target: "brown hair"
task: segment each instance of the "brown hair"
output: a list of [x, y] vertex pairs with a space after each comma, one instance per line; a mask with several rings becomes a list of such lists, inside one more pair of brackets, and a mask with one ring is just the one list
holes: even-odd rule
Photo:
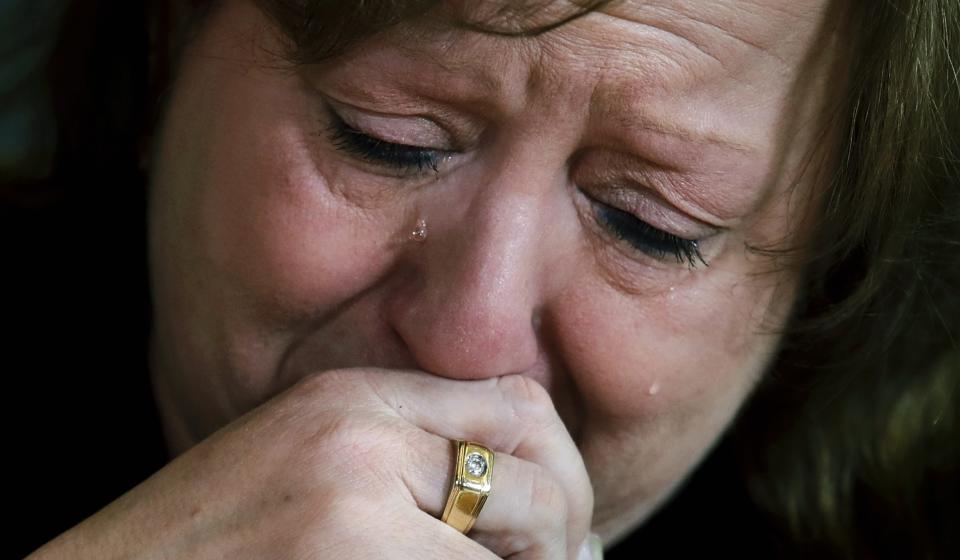
[[[814, 543], [825, 542], [857, 556], [934, 557], [944, 553], [936, 548], [952, 538], [950, 525], [956, 522], [955, 504], [947, 504], [942, 495], [956, 495], [960, 390], [960, 222], [960, 87], [957, 62], [960, 51], [960, 3], [941, 0], [893, 0], [884, 2], [856, 2], [854, 21], [860, 44], [854, 61], [844, 117], [845, 143], [817, 228], [804, 302], [785, 340], [784, 350], [764, 386], [741, 416], [737, 433], [746, 452], [751, 487], [757, 499], [783, 518], [797, 536]], [[906, 534], [913, 549], [900, 549]]]

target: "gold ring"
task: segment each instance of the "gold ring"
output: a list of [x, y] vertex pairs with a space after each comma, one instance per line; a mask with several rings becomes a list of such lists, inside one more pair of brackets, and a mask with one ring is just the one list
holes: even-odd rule
[[441, 520], [465, 534], [471, 530], [491, 490], [494, 453], [489, 449], [476, 443], [459, 440], [454, 440], [457, 450], [454, 478]]

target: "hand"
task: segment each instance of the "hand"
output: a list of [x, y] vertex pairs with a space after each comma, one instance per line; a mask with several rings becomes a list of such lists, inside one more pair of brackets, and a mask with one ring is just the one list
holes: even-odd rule
[[[117, 556], [161, 556], [165, 558], [488, 558], [551, 559], [576, 558], [590, 531], [592, 492], [582, 459], [543, 387], [528, 378], [515, 375], [479, 381], [456, 381], [423, 373], [354, 368], [315, 374], [220, 430], [97, 514], [34, 553], [31, 558], [107, 558]], [[477, 441], [496, 451], [492, 493], [468, 538], [439, 520], [452, 480], [455, 438]]]

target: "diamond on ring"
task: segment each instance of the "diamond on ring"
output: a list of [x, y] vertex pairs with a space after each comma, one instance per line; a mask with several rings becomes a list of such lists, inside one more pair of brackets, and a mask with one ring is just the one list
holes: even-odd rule
[[465, 463], [465, 467], [468, 473], [478, 477], [483, 475], [487, 469], [487, 463], [483, 456], [478, 453], [470, 453], [467, 457]]

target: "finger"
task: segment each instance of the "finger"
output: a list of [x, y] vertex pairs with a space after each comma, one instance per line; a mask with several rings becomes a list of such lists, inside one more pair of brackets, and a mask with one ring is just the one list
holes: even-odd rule
[[493, 551], [455, 531], [438, 530], [437, 521], [424, 515], [419, 517], [413, 517], [398, 515], [391, 518], [376, 528], [376, 538], [358, 538], [344, 539], [344, 545], [334, 548], [329, 546], [326, 542], [321, 545], [322, 553], [321, 558], [407, 559], [414, 558], [418, 560], [498, 560], [499, 556]]
[[[588, 476], [579, 451], [558, 415], [548, 394], [538, 383], [524, 376], [514, 375], [478, 381], [454, 380], [417, 372], [401, 372], [380, 370], [371, 372], [368, 379], [379, 396], [401, 417], [415, 426], [446, 439], [466, 439], [476, 441], [497, 451], [531, 463], [518, 477], [518, 483], [527, 489], [516, 494], [521, 499], [539, 496], [530, 503], [542, 504], [545, 497], [554, 499], [558, 488], [566, 499], [565, 510], [567, 527], [566, 548], [574, 551], [589, 533], [593, 498]], [[511, 507], [526, 509], [515, 500], [509, 501], [502, 494], [495, 499], [492, 492], [488, 507], [504, 500], [503, 515]], [[452, 473], [453, 452], [446, 450], [447, 473]], [[485, 525], [478, 522], [477, 531], [484, 535]], [[446, 498], [444, 492], [439, 503], [441, 508]]]
[[[568, 532], [568, 499], [565, 490], [554, 474], [537, 464], [503, 453], [496, 453], [492, 471], [493, 479], [490, 494], [470, 534], [470, 538], [482, 544], [501, 557], [566, 559], [568, 547], [566, 536]], [[451, 488], [455, 462], [456, 449], [449, 439], [411, 427], [410, 431], [403, 440], [403, 450], [399, 474], [412, 499], [419, 508], [439, 520]], [[458, 533], [453, 527], [448, 527], [449, 531]]]

